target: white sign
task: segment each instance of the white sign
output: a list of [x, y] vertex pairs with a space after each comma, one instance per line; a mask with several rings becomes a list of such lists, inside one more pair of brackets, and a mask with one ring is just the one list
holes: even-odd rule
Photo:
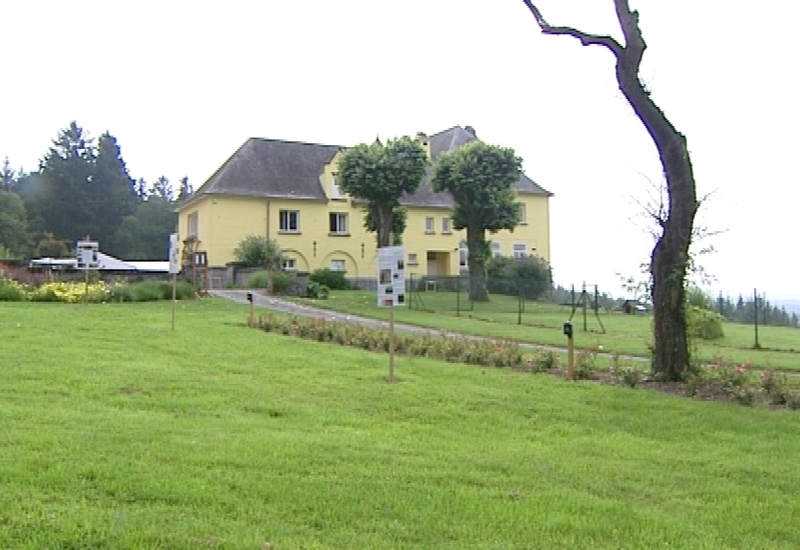
[[405, 306], [404, 250], [402, 246], [392, 246], [378, 249], [378, 273], [377, 296], [378, 306], [384, 307]]
[[90, 241], [78, 241], [76, 247], [77, 265], [77, 269], [81, 270], [94, 269], [98, 269], [100, 266], [98, 255], [99, 247], [98, 242]]
[[169, 258], [169, 274], [178, 274], [180, 271], [179, 250], [180, 250], [179, 242], [179, 238], [177, 233], [173, 233], [170, 235]]

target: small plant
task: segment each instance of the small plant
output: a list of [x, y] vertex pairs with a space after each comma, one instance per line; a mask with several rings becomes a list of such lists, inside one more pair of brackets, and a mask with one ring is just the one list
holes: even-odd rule
[[787, 407], [792, 410], [800, 410], [800, 392], [791, 390], [784, 394], [786, 402]]
[[632, 388], [636, 387], [642, 380], [642, 372], [629, 362], [622, 360], [619, 351], [613, 350], [611, 357], [611, 362], [610, 373], [615, 382], [627, 385]]
[[533, 372], [541, 372], [550, 370], [558, 367], [560, 358], [558, 353], [553, 350], [538, 350], [538, 351], [533, 359]]
[[345, 290], [349, 287], [347, 279], [345, 277], [345, 272], [332, 270], [328, 268], [322, 268], [314, 271], [309, 277], [309, 281], [315, 283], [322, 285], [327, 286], [329, 290]]
[[575, 362], [575, 366], [574, 375], [576, 379], [583, 380], [591, 379], [594, 375], [596, 359], [599, 351], [598, 347], [594, 346], [587, 347], [579, 352]]
[[10, 279], [0, 279], [0, 301], [13, 301], [15, 302], [24, 301], [26, 298], [25, 288], [14, 280]]
[[312, 281], [308, 283], [306, 290], [307, 297], [314, 299], [327, 299], [330, 293], [330, 289], [327, 285], [321, 284], [317, 282]]
[[766, 394], [771, 405], [782, 405], [787, 404], [788, 387], [788, 377], [782, 373], [778, 373], [772, 369], [768, 369], [759, 373], [759, 384], [761, 388]]

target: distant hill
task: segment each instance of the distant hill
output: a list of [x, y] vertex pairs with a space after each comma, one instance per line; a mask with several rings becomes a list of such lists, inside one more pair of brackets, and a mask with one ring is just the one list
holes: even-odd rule
[[800, 315], [800, 300], [769, 300], [773, 305], [781, 308], [781, 307], [785, 308], [787, 312], [791, 313], [795, 313]]

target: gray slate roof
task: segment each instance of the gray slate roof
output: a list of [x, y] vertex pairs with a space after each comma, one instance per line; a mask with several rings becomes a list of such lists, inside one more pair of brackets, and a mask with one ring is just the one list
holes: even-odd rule
[[196, 191], [195, 196], [207, 194], [217, 194], [271, 198], [285, 198], [323, 200], [327, 199], [319, 180], [324, 167], [342, 147], [336, 146], [254, 138], [250, 138]]
[[[247, 196], [269, 198], [286, 198], [324, 201], [328, 199], [318, 179], [326, 165], [342, 147], [338, 146], [255, 138], [250, 138], [199, 188], [189, 200], [205, 195]], [[434, 161], [444, 152], [450, 151], [476, 139], [473, 128], [457, 126], [429, 137], [431, 156]], [[417, 192], [402, 199], [401, 203], [405, 205], [449, 208], [453, 206], [452, 196], [448, 192], [435, 193], [431, 191], [429, 181], [433, 170], [429, 166], [428, 173]], [[517, 186], [519, 193], [552, 195], [523, 174]]]

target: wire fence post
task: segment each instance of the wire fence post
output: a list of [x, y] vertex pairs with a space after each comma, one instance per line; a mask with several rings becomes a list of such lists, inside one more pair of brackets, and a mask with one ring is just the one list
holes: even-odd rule
[[755, 340], [754, 349], [760, 349], [759, 339], [758, 334], [758, 317], [759, 301], [757, 293], [757, 289], [754, 289], [754, 300], [753, 304], [754, 312], [754, 330]]
[[460, 300], [461, 282], [461, 278], [460, 273], [456, 278], [456, 300], [457, 312], [457, 316], [460, 316]]

